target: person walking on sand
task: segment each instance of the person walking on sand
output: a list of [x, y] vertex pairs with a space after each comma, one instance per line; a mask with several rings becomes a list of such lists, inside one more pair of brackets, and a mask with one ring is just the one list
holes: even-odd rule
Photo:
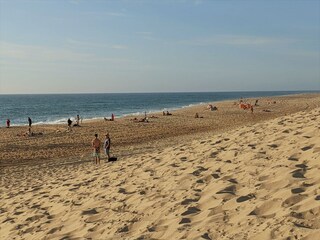
[[96, 137], [92, 140], [92, 146], [94, 151], [93, 152], [93, 156], [95, 160], [96, 165], [97, 164], [99, 163], [100, 165], [100, 150], [101, 142], [98, 138], [98, 134], [93, 135]]
[[10, 119], [7, 119], [6, 122], [7, 128], [11, 127], [10, 126]]
[[31, 128], [32, 122], [31, 118], [29, 116], [28, 119], [29, 128]]
[[109, 161], [110, 157], [110, 152], [111, 140], [109, 136], [109, 134], [108, 132], [105, 136], [104, 147], [103, 145], [105, 152], [106, 156], [107, 155]]
[[68, 130], [71, 131], [72, 131], [71, 127], [72, 123], [72, 121], [69, 117], [67, 121], [68, 125]]

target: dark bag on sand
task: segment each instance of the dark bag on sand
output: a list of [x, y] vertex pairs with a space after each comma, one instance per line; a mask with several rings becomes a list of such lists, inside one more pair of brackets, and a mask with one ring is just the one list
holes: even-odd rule
[[108, 159], [108, 162], [112, 162], [117, 161], [117, 157], [113, 157], [115, 156], [111, 157]]

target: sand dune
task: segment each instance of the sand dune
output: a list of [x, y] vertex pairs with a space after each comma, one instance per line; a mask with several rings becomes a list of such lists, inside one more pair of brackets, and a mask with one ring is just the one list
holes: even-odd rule
[[14, 166], [2, 168], [1, 177], [0, 239], [177, 239], [320, 239], [320, 113], [320, 107], [284, 116], [271, 120], [237, 128], [201, 139], [183, 141], [170, 147], [158, 149], [122, 158], [114, 163], [102, 163], [100, 167], [91, 163], [67, 164]]

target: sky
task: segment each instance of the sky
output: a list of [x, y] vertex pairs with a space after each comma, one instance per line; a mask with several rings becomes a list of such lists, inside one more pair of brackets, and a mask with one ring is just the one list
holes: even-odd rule
[[0, 0], [0, 94], [67, 93], [159, 92], [260, 91], [301, 90], [320, 90], [320, 0], [245, 0], [120, 0], [116, 1], [72, 0], [37, 0], [30, 1]]

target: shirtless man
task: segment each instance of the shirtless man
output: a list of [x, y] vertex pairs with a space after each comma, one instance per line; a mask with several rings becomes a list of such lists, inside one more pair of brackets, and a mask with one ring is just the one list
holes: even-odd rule
[[99, 163], [100, 165], [100, 150], [101, 142], [98, 138], [98, 134], [95, 134], [95, 138], [92, 141], [92, 146], [94, 150], [93, 155], [93, 156], [95, 159], [95, 163], [97, 164]]

